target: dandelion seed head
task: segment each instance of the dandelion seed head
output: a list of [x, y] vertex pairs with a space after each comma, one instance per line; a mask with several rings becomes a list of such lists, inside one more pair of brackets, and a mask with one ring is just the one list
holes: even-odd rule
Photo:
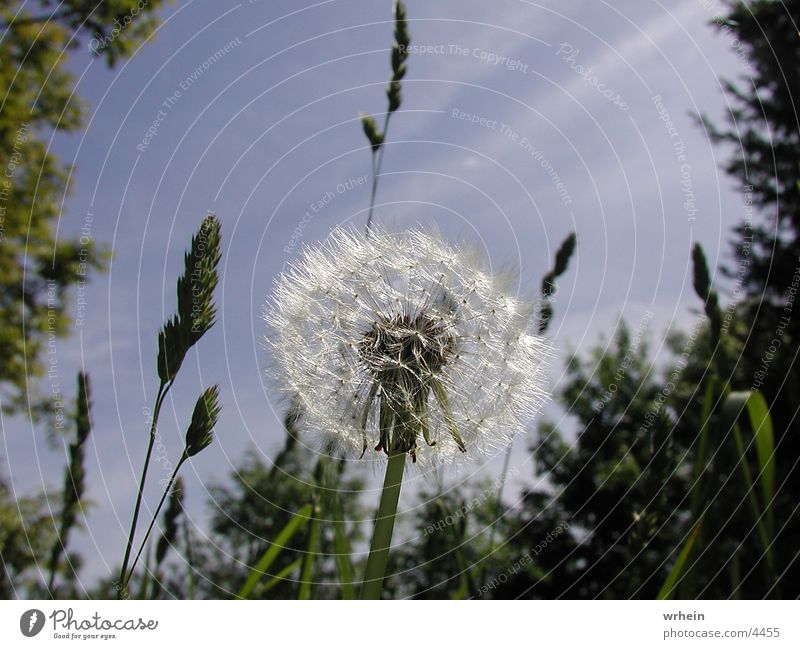
[[532, 303], [512, 294], [513, 273], [491, 274], [486, 259], [475, 249], [447, 244], [438, 233], [411, 230], [397, 233], [375, 229], [368, 234], [352, 229], [337, 227], [323, 244], [305, 247], [299, 259], [279, 276], [265, 311], [268, 333], [265, 340], [274, 357], [273, 374], [280, 388], [299, 401], [303, 427], [320, 435], [325, 445], [359, 456], [367, 445], [389, 453], [390, 447], [410, 453], [411, 458], [434, 463], [476, 453], [487, 453], [508, 443], [514, 434], [522, 430], [547, 399], [543, 369], [551, 349], [543, 339], [531, 333]]

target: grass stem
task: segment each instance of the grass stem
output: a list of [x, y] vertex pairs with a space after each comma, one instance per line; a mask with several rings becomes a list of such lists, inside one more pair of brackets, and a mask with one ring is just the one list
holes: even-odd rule
[[138, 552], [132, 563], [126, 579], [122, 586], [127, 586], [127, 584], [132, 577], [136, 566], [159, 515], [164, 503], [171, 492], [178, 473], [182, 465], [186, 460], [188, 456], [184, 453], [180, 460], [177, 464], [155, 511], [149, 526], [143, 538]]
[[117, 585], [119, 598], [127, 597], [126, 583], [127, 568], [131, 553], [139, 514], [143, 497], [143, 493], [152, 452], [155, 442], [158, 418], [162, 404], [171, 384], [162, 381], [159, 386], [150, 427], [148, 447], [138, 487], [138, 491], [124, 557]]
[[373, 214], [376, 198], [379, 179], [383, 162], [384, 151], [386, 143], [386, 138], [391, 112], [387, 111], [385, 116], [382, 134], [383, 141], [378, 152], [372, 152], [372, 174], [373, 178], [368, 215], [366, 223], [366, 229], [367, 233], [371, 232], [373, 219]]

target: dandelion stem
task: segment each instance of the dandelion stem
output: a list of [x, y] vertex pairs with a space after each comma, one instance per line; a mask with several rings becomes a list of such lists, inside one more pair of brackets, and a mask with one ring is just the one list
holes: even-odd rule
[[154, 444], [158, 418], [162, 404], [171, 385], [171, 381], [167, 382], [162, 381], [159, 386], [154, 408], [149, 434], [149, 441], [141, 476], [139, 481], [138, 492], [125, 553], [118, 581], [118, 595], [124, 598], [126, 590], [126, 578], [127, 568], [131, 553], [143, 495], [144, 487]]
[[395, 450], [389, 456], [380, 502], [375, 522], [372, 540], [361, 591], [361, 599], [380, 599], [384, 577], [386, 570], [404, 469], [406, 453]]
[[126, 586], [132, 577], [136, 566], [154, 526], [158, 516], [165, 502], [171, 491], [179, 470], [188, 457], [185, 452], [178, 462], [168, 483], [160, 501], [154, 513], [149, 526], [143, 538], [139, 549], [131, 565], [131, 567], [123, 586]]

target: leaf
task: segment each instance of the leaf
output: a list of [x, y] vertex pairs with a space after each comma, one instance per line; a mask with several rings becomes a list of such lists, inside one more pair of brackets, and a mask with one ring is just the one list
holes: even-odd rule
[[287, 578], [288, 576], [302, 565], [302, 559], [297, 559], [272, 577], [264, 586], [260, 591], [260, 595], [262, 596]]
[[298, 511], [281, 531], [262, 556], [256, 565], [252, 568], [248, 577], [237, 596], [240, 599], [247, 599], [252, 593], [254, 589], [291, 538], [311, 517], [313, 510], [312, 504], [307, 504]]
[[332, 498], [332, 511], [334, 534], [334, 548], [342, 593], [343, 600], [351, 600], [355, 599], [355, 590], [353, 582], [353, 569], [351, 559], [351, 549], [349, 540], [346, 531], [341, 504], [339, 498]]
[[[774, 539], [771, 517], [767, 505], [771, 503], [774, 490], [774, 448], [771, 418], [762, 396], [752, 391], [730, 392], [723, 405], [720, 413], [723, 432], [732, 431], [747, 492], [747, 496], [753, 511], [754, 520], [771, 575], [775, 578], [775, 565], [771, 539]], [[743, 441], [738, 421], [745, 407], [747, 408], [750, 422], [755, 422], [753, 431], [759, 466], [759, 480], [765, 499], [763, 504], [758, 502], [757, 496], [746, 453], [747, 449]], [[769, 532], [765, 524], [765, 519], [770, 526]]]
[[299, 600], [306, 600], [311, 599], [313, 574], [313, 568], [317, 553], [320, 537], [320, 515], [319, 508], [315, 507], [313, 511], [312, 518], [310, 523], [309, 538], [307, 550], [303, 559], [303, 565], [299, 584], [298, 597]]
[[753, 431], [757, 457], [760, 471], [760, 480], [764, 507], [767, 513], [768, 529], [770, 536], [774, 536], [774, 527], [773, 504], [775, 489], [775, 468], [774, 435], [772, 421], [766, 401], [760, 392], [752, 392], [747, 400], [747, 408], [751, 427]]
[[694, 544], [699, 535], [703, 518], [701, 517], [693, 527], [671, 570], [657, 596], [657, 599], [662, 600], [672, 598], [674, 589], [675, 589], [682, 575], [687, 560], [692, 550]]

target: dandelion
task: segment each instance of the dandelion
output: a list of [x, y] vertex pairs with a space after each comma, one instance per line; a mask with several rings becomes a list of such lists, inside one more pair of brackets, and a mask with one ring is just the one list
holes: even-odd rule
[[364, 599], [379, 599], [387, 564], [406, 456], [433, 462], [453, 458], [469, 451], [484, 452], [506, 442], [523, 427], [547, 398], [543, 385], [543, 363], [550, 350], [541, 338], [530, 333], [533, 305], [511, 294], [512, 275], [491, 275], [486, 260], [476, 250], [449, 245], [437, 234], [414, 230], [394, 233], [372, 227], [366, 233], [338, 227], [322, 245], [305, 248], [300, 259], [279, 277], [265, 315], [270, 332], [266, 339], [276, 358], [280, 384], [298, 404], [305, 427], [324, 436], [328, 447], [364, 454], [370, 445], [389, 456], [360, 597]]
[[414, 230], [397, 233], [374, 229], [366, 234], [338, 227], [322, 245], [305, 248], [300, 259], [279, 277], [265, 315], [270, 331], [266, 341], [275, 355], [280, 386], [300, 402], [303, 427], [324, 437], [325, 445], [361, 456], [371, 446], [387, 455], [401, 453], [430, 462], [453, 459], [467, 452], [484, 453], [507, 443], [544, 403], [543, 366], [550, 349], [541, 338], [530, 333], [533, 305], [512, 294], [513, 274], [491, 275], [486, 259], [476, 250], [447, 244], [438, 234]]

